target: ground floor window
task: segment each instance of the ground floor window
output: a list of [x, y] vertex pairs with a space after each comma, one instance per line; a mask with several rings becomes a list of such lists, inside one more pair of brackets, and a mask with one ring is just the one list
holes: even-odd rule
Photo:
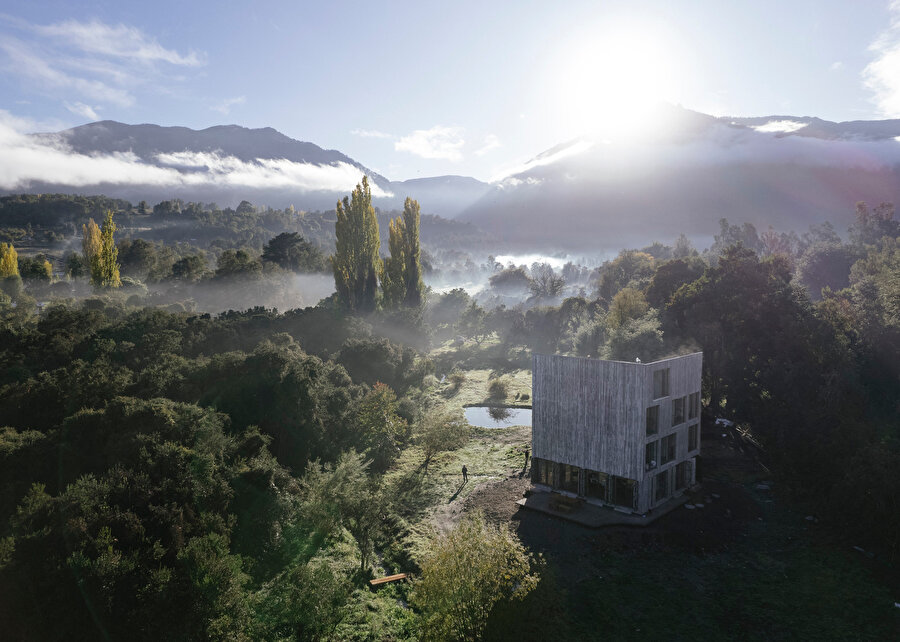
[[553, 487], [555, 483], [555, 474], [556, 463], [537, 458], [532, 458], [532, 482]]
[[666, 498], [670, 495], [669, 486], [669, 469], [656, 475], [655, 479], [656, 481], [656, 488], [655, 499], [658, 501]]
[[675, 469], [676, 480], [675, 485], [676, 490], [680, 490], [688, 487], [691, 485], [692, 477], [692, 461], [685, 461], [678, 464]]
[[560, 490], [579, 494], [579, 484], [581, 469], [577, 467], [565, 464], [560, 464], [560, 478], [558, 486]]
[[585, 496], [588, 497], [606, 501], [608, 496], [609, 478], [607, 474], [599, 472], [587, 470], [585, 472]]
[[635, 507], [635, 494], [636, 482], [631, 480], [615, 476], [613, 476], [612, 481], [611, 498], [610, 500], [613, 504], [634, 509]]

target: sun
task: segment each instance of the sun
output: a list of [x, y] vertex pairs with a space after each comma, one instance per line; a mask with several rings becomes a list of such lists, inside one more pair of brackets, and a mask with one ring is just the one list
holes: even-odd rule
[[610, 29], [601, 33], [590, 36], [568, 47], [558, 62], [555, 94], [559, 104], [559, 117], [567, 119], [569, 126], [581, 133], [596, 134], [614, 140], [633, 136], [654, 125], [649, 119], [660, 103], [676, 100], [679, 83], [678, 67], [674, 50], [660, 34], [643, 29]]

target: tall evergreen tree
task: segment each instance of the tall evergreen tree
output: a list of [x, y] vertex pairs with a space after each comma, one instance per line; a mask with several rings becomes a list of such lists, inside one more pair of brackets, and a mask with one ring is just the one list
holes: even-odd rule
[[83, 225], [82, 251], [85, 264], [88, 268], [91, 278], [92, 283], [99, 284], [101, 277], [101, 246], [102, 246], [100, 229], [92, 218], [87, 223]]
[[420, 209], [418, 202], [410, 198], [406, 198], [403, 215], [390, 221], [389, 240], [390, 257], [384, 261], [384, 268], [382, 272], [382, 284], [386, 307], [392, 307], [417, 307], [421, 305], [424, 287], [421, 276], [419, 233]]
[[357, 185], [350, 198], [344, 197], [343, 201], [338, 201], [336, 208], [337, 219], [335, 227], [336, 239], [336, 251], [332, 258], [336, 290], [340, 299], [352, 312], [369, 312], [374, 310], [377, 290], [377, 276], [381, 267], [379, 255], [380, 240], [377, 219], [371, 201], [371, 193], [367, 177], [364, 176], [361, 184]]

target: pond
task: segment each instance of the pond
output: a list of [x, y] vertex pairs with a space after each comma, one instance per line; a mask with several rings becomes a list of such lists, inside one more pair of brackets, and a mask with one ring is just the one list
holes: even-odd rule
[[504, 428], [514, 426], [530, 426], [532, 421], [532, 410], [528, 408], [512, 408], [496, 406], [472, 406], [464, 408], [464, 415], [469, 424], [474, 427], [491, 428]]

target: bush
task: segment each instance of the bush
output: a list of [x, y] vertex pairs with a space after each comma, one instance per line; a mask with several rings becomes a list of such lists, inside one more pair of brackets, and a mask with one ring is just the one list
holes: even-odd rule
[[492, 401], [501, 402], [507, 398], [509, 391], [508, 383], [500, 379], [495, 379], [489, 384], [488, 389], [489, 397]]

